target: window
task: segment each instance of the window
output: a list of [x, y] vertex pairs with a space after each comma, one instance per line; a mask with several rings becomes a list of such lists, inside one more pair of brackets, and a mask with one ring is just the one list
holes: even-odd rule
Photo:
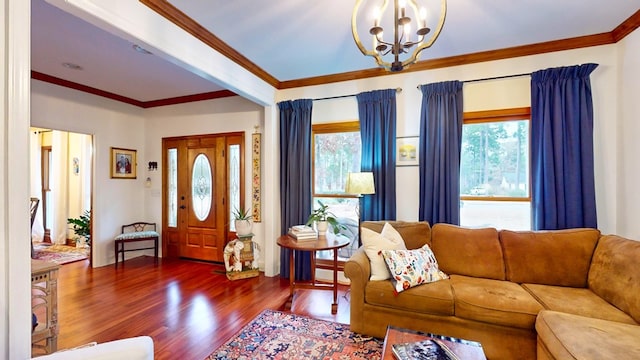
[[460, 221], [462, 226], [473, 227], [495, 227], [499, 229], [526, 230], [531, 229], [529, 155], [530, 107], [465, 113], [464, 118], [461, 154], [460, 191]]
[[[358, 222], [358, 209], [359, 199], [355, 196], [344, 192], [348, 172], [360, 172], [361, 150], [361, 141], [358, 121], [327, 124], [317, 124], [312, 126], [313, 150], [313, 206], [318, 208], [318, 200], [329, 206], [329, 209], [345, 227], [341, 232], [355, 240], [347, 247], [339, 250], [339, 257], [348, 258], [357, 247]], [[324, 254], [317, 254], [321, 257]]]

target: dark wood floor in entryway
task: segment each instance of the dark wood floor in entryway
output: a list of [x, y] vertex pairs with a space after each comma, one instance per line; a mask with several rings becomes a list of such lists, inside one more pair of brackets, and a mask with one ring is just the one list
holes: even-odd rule
[[[260, 277], [233, 281], [229, 281], [224, 274], [222, 265], [182, 260], [161, 260], [155, 265], [152, 257], [139, 257], [127, 261], [116, 269], [112, 266], [91, 269], [87, 260], [61, 266], [58, 283], [59, 349], [74, 347], [93, 341], [102, 342], [142, 335], [149, 335], [154, 339], [155, 359], [203, 359], [257, 315], [264, 309], [283, 310], [283, 306], [289, 293], [288, 280], [277, 277], [267, 278], [261, 273]], [[332, 292], [320, 290], [298, 290], [291, 312], [316, 318], [349, 324], [348, 286], [341, 286], [338, 295], [338, 314], [331, 315]]]

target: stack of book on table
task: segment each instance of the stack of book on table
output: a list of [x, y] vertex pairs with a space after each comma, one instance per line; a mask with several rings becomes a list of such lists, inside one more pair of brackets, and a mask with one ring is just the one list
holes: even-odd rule
[[426, 360], [458, 360], [459, 358], [442, 342], [436, 339], [425, 340], [416, 342], [393, 344], [392, 347], [392, 352], [396, 359], [403, 360], [415, 359]]
[[312, 228], [308, 226], [304, 225], [296, 225], [289, 228], [288, 235], [298, 241], [311, 240], [317, 240], [318, 238], [317, 232]]

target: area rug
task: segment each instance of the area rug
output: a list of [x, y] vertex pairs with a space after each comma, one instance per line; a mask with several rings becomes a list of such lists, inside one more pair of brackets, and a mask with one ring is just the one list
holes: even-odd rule
[[313, 319], [303, 316], [271, 310], [264, 310], [238, 333], [210, 355], [205, 360], [249, 359], [358, 359], [377, 360], [381, 358], [383, 342], [378, 339], [362, 336], [350, 331], [349, 326], [329, 321]]
[[36, 259], [54, 262], [61, 265], [82, 260], [87, 259], [88, 255], [88, 249], [56, 244], [47, 246], [48, 245], [38, 245], [34, 244], [35, 256]]

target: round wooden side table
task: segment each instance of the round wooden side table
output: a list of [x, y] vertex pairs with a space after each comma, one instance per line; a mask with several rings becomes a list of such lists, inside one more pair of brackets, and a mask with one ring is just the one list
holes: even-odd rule
[[[337, 279], [338, 271], [338, 249], [346, 246], [350, 243], [349, 239], [343, 236], [320, 236], [316, 239], [312, 240], [297, 240], [287, 235], [283, 235], [277, 239], [277, 244], [283, 248], [289, 249], [289, 264], [290, 294], [284, 309], [290, 310], [292, 305], [295, 289], [312, 289], [333, 290], [333, 302], [331, 306], [331, 314], [337, 314], [337, 293], [338, 283]], [[324, 250], [333, 250], [333, 284], [317, 283], [315, 277], [315, 267], [316, 251], [321, 251]], [[295, 280], [295, 251], [310, 251], [312, 260], [312, 277], [310, 281], [299, 282]]]

